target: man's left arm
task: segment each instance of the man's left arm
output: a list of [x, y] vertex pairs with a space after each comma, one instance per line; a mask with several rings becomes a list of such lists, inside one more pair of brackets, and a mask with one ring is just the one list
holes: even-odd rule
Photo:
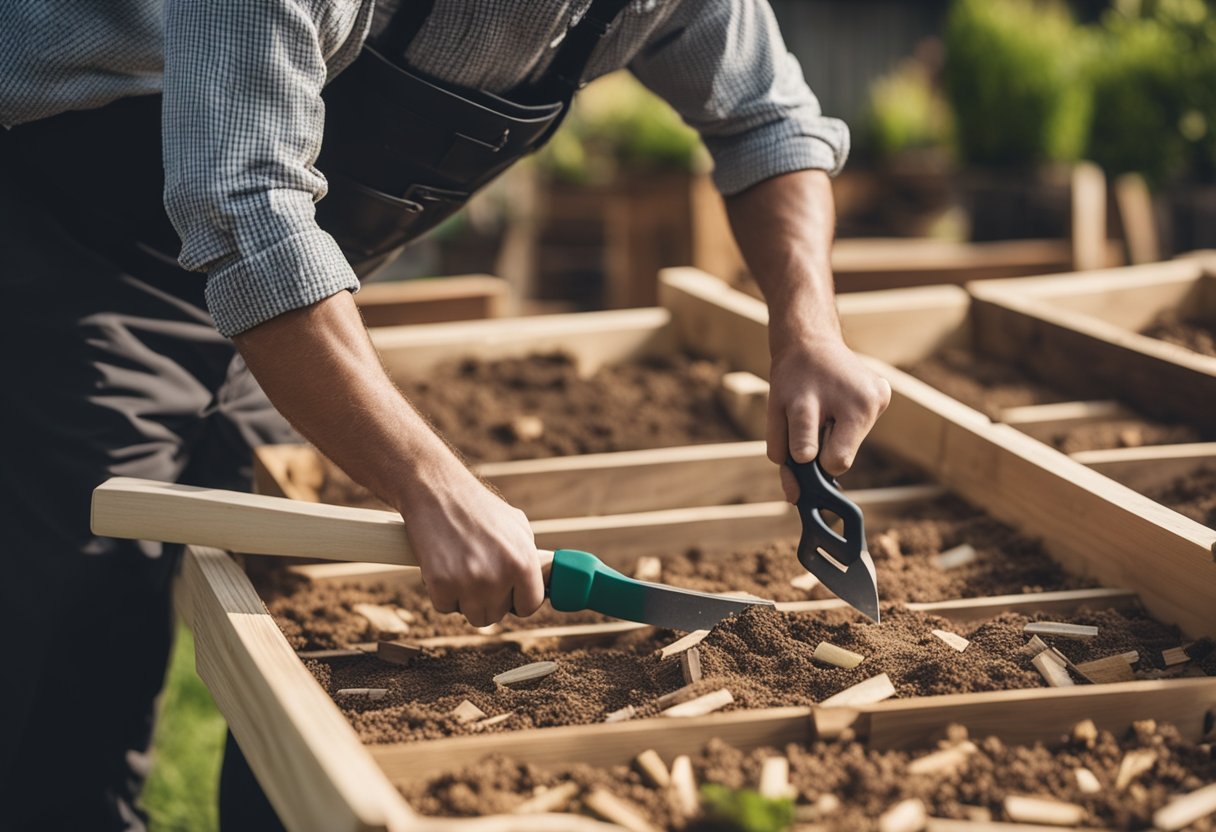
[[[668, 101], [700, 134], [715, 162], [714, 181], [725, 198], [734, 235], [769, 307], [772, 361], [767, 454], [780, 465], [790, 456], [802, 463], [818, 457], [828, 473], [841, 474], [850, 467], [861, 443], [890, 401], [890, 385], [867, 368], [844, 344], [836, 314], [830, 256], [834, 227], [834, 210], [829, 174], [839, 171], [848, 155], [849, 133], [842, 121], [824, 116], [795, 59], [787, 51], [771, 9], [765, 0], [685, 0], [629, 67], [643, 83]], [[783, 464], [782, 479], [787, 495], [795, 498], [798, 488]]]

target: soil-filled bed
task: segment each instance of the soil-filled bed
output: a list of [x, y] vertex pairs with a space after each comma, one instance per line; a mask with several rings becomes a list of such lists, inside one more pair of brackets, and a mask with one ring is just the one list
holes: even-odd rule
[[[1076, 663], [1136, 650], [1142, 675], [1153, 676], [1162, 650], [1180, 646], [1180, 633], [1137, 610], [1082, 610], [1067, 616], [1004, 614], [982, 623], [959, 625], [933, 615], [888, 605], [881, 626], [847, 611], [789, 613], [756, 607], [718, 624], [697, 647], [704, 676], [695, 686], [698, 693], [728, 688], [735, 699], [729, 709], [811, 705], [879, 673], [888, 673], [899, 697], [1040, 687], [1045, 683], [1023, 648], [1029, 637], [1022, 632], [1028, 621], [1047, 620], [1098, 626], [1098, 635], [1091, 639], [1042, 638]], [[679, 636], [666, 630], [645, 630], [624, 634], [608, 644], [566, 650], [537, 648], [524, 653], [517, 646], [429, 651], [404, 667], [368, 655], [306, 664], [331, 695], [342, 689], [384, 689], [388, 692], [375, 702], [340, 695], [335, 697], [363, 741], [371, 744], [421, 740], [475, 732], [479, 729], [460, 723], [450, 714], [465, 698], [490, 716], [511, 713], [510, 718], [484, 730], [503, 731], [600, 722], [613, 711], [632, 704], [639, 719], [660, 712], [659, 697], [684, 686], [678, 658], [658, 659], [656, 651]], [[557, 671], [535, 682], [515, 687], [496, 686], [493, 676], [534, 661], [556, 661]], [[811, 658], [821, 640], [866, 657], [849, 670]], [[1216, 654], [1206, 640], [1189, 648], [1196, 658], [1181, 669], [1186, 673], [1216, 673]], [[935, 629], [958, 633], [972, 642], [961, 654], [934, 634]]]
[[[946, 497], [908, 509], [905, 518], [869, 526], [867, 544], [876, 565], [881, 599], [885, 601], [931, 601], [1076, 588], [1093, 585], [1091, 581], [1065, 573], [1036, 543], [956, 498]], [[382, 637], [365, 618], [351, 611], [354, 604], [371, 603], [396, 607], [410, 611], [409, 639], [473, 632], [460, 615], [437, 613], [422, 589], [401, 582], [364, 585], [312, 582], [288, 572], [259, 576], [257, 588], [292, 646], [300, 650], [342, 648]], [[820, 586], [809, 591], [792, 586], [791, 580], [807, 573], [796, 558], [796, 540], [785, 540], [723, 556], [712, 556], [695, 551], [680, 553], [661, 552], [661, 581], [706, 592], [746, 592], [780, 602], [830, 597]], [[547, 606], [527, 620], [510, 616], [502, 622], [505, 629], [571, 624], [602, 620], [596, 613], [558, 613]], [[976, 549], [974, 561], [948, 570], [939, 566], [934, 557], [964, 543]], [[633, 563], [621, 570], [632, 575]]]
[[[927, 774], [909, 773], [909, 764], [936, 749], [878, 752], [854, 741], [795, 744], [745, 753], [715, 739], [691, 759], [696, 781], [737, 789], [757, 789], [763, 760], [777, 755], [787, 757], [797, 821], [832, 831], [877, 830], [879, 817], [904, 799], [920, 799], [930, 817], [1008, 821], [1003, 806], [1006, 796], [1050, 797], [1084, 807], [1083, 826], [1124, 830], [1148, 828], [1153, 813], [1178, 794], [1193, 791], [1216, 780], [1216, 762], [1211, 743], [1183, 738], [1173, 726], [1143, 721], [1118, 737], [1106, 731], [1077, 730], [1053, 743], [1010, 747], [995, 737], [967, 739], [961, 726], [949, 726], [940, 745], [945, 749], [970, 741], [976, 746], [959, 768]], [[495, 755], [457, 771], [396, 785], [412, 806], [424, 814], [463, 817], [510, 811], [538, 791], [573, 781], [580, 788], [566, 811], [586, 811], [581, 801], [592, 789], [603, 788], [636, 807], [652, 824], [663, 829], [722, 830], [703, 816], [685, 819], [668, 789], [655, 787], [634, 767], [593, 768], [582, 764], [542, 768]], [[1131, 752], [1155, 751], [1153, 764], [1122, 789], [1114, 788], [1122, 759]], [[1079, 767], [1091, 771], [1102, 788], [1095, 792], [1082, 791], [1075, 772]], [[1211, 831], [1216, 825], [1210, 817], [1186, 828]]]
[[[951, 348], [904, 368], [910, 374], [997, 421], [1001, 420], [1003, 411], [1009, 408], [1072, 401], [1076, 398], [1042, 383], [1018, 367], [961, 349]], [[1198, 430], [1183, 424], [1165, 424], [1138, 416], [1134, 418], [1113, 418], [1058, 428], [1047, 440], [1052, 446], [1065, 453], [1114, 448], [1186, 443], [1199, 441], [1204, 438]]]
[[1210, 322], [1180, 315], [1176, 310], [1166, 310], [1149, 326], [1142, 330], [1142, 334], [1180, 346], [1204, 355], [1216, 356], [1216, 325]]
[[1189, 518], [1212, 528], [1216, 528], [1216, 465], [1205, 465], [1196, 470], [1159, 487], [1145, 490], [1146, 496], [1171, 508]]

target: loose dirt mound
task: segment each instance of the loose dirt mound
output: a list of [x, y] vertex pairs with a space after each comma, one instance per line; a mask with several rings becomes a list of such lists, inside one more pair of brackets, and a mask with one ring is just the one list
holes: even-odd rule
[[1204, 466], [1197, 471], [1186, 476], [1177, 478], [1169, 484], [1161, 488], [1147, 490], [1146, 496], [1169, 507], [1190, 518], [1209, 527], [1216, 528], [1216, 467]]
[[1161, 314], [1155, 322], [1143, 330], [1142, 334], [1180, 346], [1208, 356], [1216, 356], [1216, 327], [1208, 322], [1180, 316], [1176, 310], [1167, 310]]

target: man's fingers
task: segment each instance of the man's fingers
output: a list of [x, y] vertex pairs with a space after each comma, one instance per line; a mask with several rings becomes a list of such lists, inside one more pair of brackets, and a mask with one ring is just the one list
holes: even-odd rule
[[800, 490], [795, 475], [788, 465], [783, 464], [780, 468], [780, 478], [782, 487], [786, 500], [792, 504], [796, 503], [800, 494]]
[[819, 457], [819, 461], [826, 472], [834, 477], [844, 474], [852, 465], [861, 443], [873, 425], [873, 420], [866, 421], [853, 419], [846, 422], [834, 422], [831, 430], [825, 438], [823, 449]]
[[798, 463], [807, 463], [813, 461], [819, 453], [820, 414], [817, 400], [809, 397], [804, 397], [790, 406], [787, 410], [789, 455]]
[[542, 605], [544, 598], [544, 585], [538, 557], [534, 563], [516, 582], [514, 587], [512, 609], [515, 614], [522, 617], [530, 616]]
[[785, 465], [789, 455], [789, 447], [786, 415], [784, 407], [777, 402], [774, 397], [770, 397], [767, 412], [766, 437], [768, 458], [773, 462], [779, 465]]

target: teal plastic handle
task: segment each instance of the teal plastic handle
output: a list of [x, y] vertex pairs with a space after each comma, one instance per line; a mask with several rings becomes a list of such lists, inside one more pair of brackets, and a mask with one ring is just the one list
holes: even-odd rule
[[549, 599], [555, 610], [570, 612], [593, 609], [606, 614], [637, 620], [639, 600], [634, 587], [642, 588], [642, 584], [609, 567], [593, 554], [577, 550], [562, 549], [555, 551], [549, 585]]

